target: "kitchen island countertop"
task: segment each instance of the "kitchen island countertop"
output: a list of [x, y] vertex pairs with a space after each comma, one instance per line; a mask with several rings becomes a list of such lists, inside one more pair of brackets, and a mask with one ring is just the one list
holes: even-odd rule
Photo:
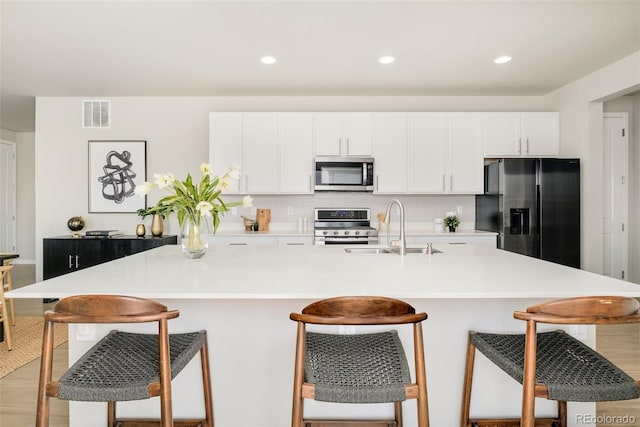
[[254, 246], [238, 247], [211, 247], [205, 256], [194, 261], [182, 255], [179, 246], [166, 246], [48, 280], [10, 292], [8, 296], [15, 298], [58, 298], [81, 293], [129, 294], [149, 298], [194, 299], [278, 299], [319, 298], [343, 294], [378, 294], [401, 298], [552, 298], [600, 294], [640, 296], [639, 285], [576, 269], [479, 245], [433, 245], [444, 253], [431, 255], [417, 254], [349, 254], [344, 251], [345, 246]]
[[[180, 312], [180, 317], [170, 322], [172, 332], [205, 329], [209, 338], [213, 383], [216, 427], [282, 427], [290, 423], [296, 324], [289, 319], [289, 314], [320, 298], [341, 295], [381, 295], [405, 299], [418, 310], [429, 313], [424, 326], [430, 422], [435, 427], [457, 427], [468, 330], [502, 331], [525, 331], [523, 322], [513, 319], [513, 311], [553, 298], [598, 294], [640, 296], [639, 285], [480, 245], [434, 245], [442, 254], [347, 254], [342, 246], [257, 246], [213, 246], [202, 259], [187, 259], [177, 246], [165, 246], [14, 290], [7, 295], [14, 298], [51, 298], [86, 293], [125, 294], [155, 299]], [[471, 406], [471, 416], [519, 416], [521, 387], [480, 356], [476, 358], [474, 393]], [[203, 409], [199, 400], [199, 366], [192, 364], [174, 380], [174, 413], [177, 418], [193, 418]], [[393, 413], [392, 405], [334, 405], [306, 400], [304, 409], [308, 417], [343, 419], [389, 416]], [[101, 427], [106, 425], [106, 404], [70, 402], [70, 427]], [[97, 325], [92, 329], [71, 327], [69, 333], [69, 362], [73, 363], [114, 325]], [[118, 403], [119, 415], [127, 417], [158, 417], [158, 402], [152, 400]], [[595, 414], [595, 403], [568, 403], [569, 427], [589, 426], [576, 420], [576, 414]], [[415, 402], [409, 400], [405, 405], [404, 426], [416, 427]], [[595, 344], [595, 327], [582, 327], [576, 331], [590, 346]], [[408, 356], [413, 353], [410, 329], [398, 328]], [[555, 412], [554, 402], [542, 401], [537, 404], [538, 415], [549, 415]], [[247, 384], [251, 384], [252, 397], [237, 398], [246, 395]], [[341, 331], [331, 326], [333, 333]]]

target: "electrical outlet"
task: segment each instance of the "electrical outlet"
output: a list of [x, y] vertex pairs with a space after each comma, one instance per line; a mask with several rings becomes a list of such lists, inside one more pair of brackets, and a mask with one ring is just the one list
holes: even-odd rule
[[345, 335], [352, 335], [356, 333], [356, 329], [354, 325], [338, 325], [338, 334]]
[[75, 324], [75, 336], [77, 341], [96, 341], [96, 329], [95, 325], [89, 324]]
[[570, 326], [569, 327], [569, 334], [573, 336], [575, 338], [582, 341], [586, 341], [588, 337], [587, 336], [587, 327], [584, 325], [572, 325]]
[[293, 207], [289, 206], [287, 209], [287, 215], [289, 215], [289, 216], [293, 215], [294, 211], [293, 212]]

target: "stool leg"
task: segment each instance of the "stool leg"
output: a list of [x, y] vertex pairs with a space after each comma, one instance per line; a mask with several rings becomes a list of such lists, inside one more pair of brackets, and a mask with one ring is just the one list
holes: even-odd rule
[[303, 427], [303, 404], [302, 389], [304, 378], [304, 363], [306, 347], [306, 329], [303, 322], [298, 322], [295, 359], [293, 392], [292, 413], [291, 427]]
[[2, 301], [0, 301], [1, 307], [0, 306], [1, 312], [1, 316], [3, 323], [4, 332], [8, 350], [10, 351], [12, 350], [11, 331], [7, 312], [6, 301], [4, 298], [4, 294], [2, 292]]
[[402, 402], [397, 401], [399, 402], [394, 402], [394, 411], [395, 415], [396, 427], [403, 427], [403, 421]]
[[461, 416], [460, 427], [469, 427], [470, 405], [471, 395], [473, 375], [475, 355], [475, 347], [471, 342], [471, 335], [473, 332], [469, 333], [466, 357], [462, 401]]
[[561, 427], [567, 427], [567, 402], [565, 401], [558, 401], [558, 415], [560, 426]]
[[210, 371], [209, 364], [208, 345], [206, 335], [204, 344], [200, 350], [201, 356], [201, 362], [203, 383], [204, 399], [207, 427], [214, 427], [214, 421], [213, 406]]
[[418, 417], [418, 427], [429, 427], [428, 401], [427, 390], [426, 373], [422, 324], [420, 323], [415, 323], [413, 328], [414, 338], [414, 353], [416, 382], [418, 386], [418, 393], [419, 393], [417, 401]]
[[[4, 286], [5, 291], [11, 291], [12, 289], [12, 281], [11, 270], [6, 271], [6, 282]], [[11, 323], [14, 327], [15, 325], [15, 312], [13, 299], [8, 299], [11, 315]]]
[[36, 427], [49, 427], [49, 397], [46, 388], [51, 381], [52, 377], [53, 348], [54, 328], [52, 323], [45, 320], [43, 335], [40, 369], [38, 395], [37, 399], [36, 422]]
[[108, 401], [107, 414], [108, 418], [108, 422], [107, 426], [110, 427], [115, 427], [116, 413], [116, 402], [114, 401]]

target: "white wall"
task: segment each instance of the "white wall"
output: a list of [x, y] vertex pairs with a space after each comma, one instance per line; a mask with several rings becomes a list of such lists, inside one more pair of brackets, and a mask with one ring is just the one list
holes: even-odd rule
[[[147, 140], [147, 177], [155, 173], [169, 171], [180, 177], [189, 172], [197, 175], [199, 165], [208, 159], [208, 113], [212, 111], [539, 111], [543, 109], [542, 97], [469, 96], [441, 97], [370, 97], [132, 97], [112, 98], [112, 125], [110, 129], [82, 129], [81, 124], [81, 98], [38, 97], [36, 101], [35, 171], [36, 183], [36, 198], [35, 243], [38, 279], [42, 277], [42, 237], [68, 234], [66, 223], [69, 217], [79, 215], [83, 216], [89, 229], [114, 228], [133, 234], [136, 225], [141, 220], [134, 214], [88, 214], [87, 152], [88, 140], [130, 139]], [[422, 207], [423, 214], [411, 212], [412, 218], [431, 220], [432, 215], [463, 205], [463, 214], [473, 219], [473, 196], [425, 196], [419, 199], [412, 198], [408, 203]], [[309, 214], [316, 203], [345, 203], [341, 198], [324, 199], [320, 196], [286, 197], [257, 198], [258, 207], [275, 207], [273, 221], [290, 221], [295, 228], [298, 214], [283, 218], [281, 207], [290, 204]], [[378, 196], [369, 196], [374, 198], [371, 204], [376, 211], [386, 200]], [[167, 234], [177, 234], [177, 227], [170, 222]], [[158, 201], [150, 195], [149, 204]]]
[[550, 93], [544, 97], [544, 109], [560, 112], [560, 156], [581, 157], [581, 175], [582, 197], [581, 201], [583, 246], [582, 251], [582, 265], [584, 269], [601, 274], [603, 265], [602, 244], [603, 169], [602, 160], [602, 124], [603, 102], [636, 91], [640, 88], [640, 51]]

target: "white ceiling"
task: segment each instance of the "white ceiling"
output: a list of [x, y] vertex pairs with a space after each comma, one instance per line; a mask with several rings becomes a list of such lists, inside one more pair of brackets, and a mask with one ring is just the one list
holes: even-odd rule
[[[0, 127], [15, 131], [34, 130], [34, 96], [202, 96], [225, 95], [543, 95], [640, 49], [640, 0], [428, 1], [142, 1], [53, 1], [1, 0], [1, 78]], [[494, 65], [493, 58], [505, 54], [512, 55], [513, 61], [503, 66]], [[272, 67], [260, 63], [259, 58], [267, 53], [279, 59]], [[376, 62], [381, 55], [393, 55], [397, 62], [385, 66]]]

